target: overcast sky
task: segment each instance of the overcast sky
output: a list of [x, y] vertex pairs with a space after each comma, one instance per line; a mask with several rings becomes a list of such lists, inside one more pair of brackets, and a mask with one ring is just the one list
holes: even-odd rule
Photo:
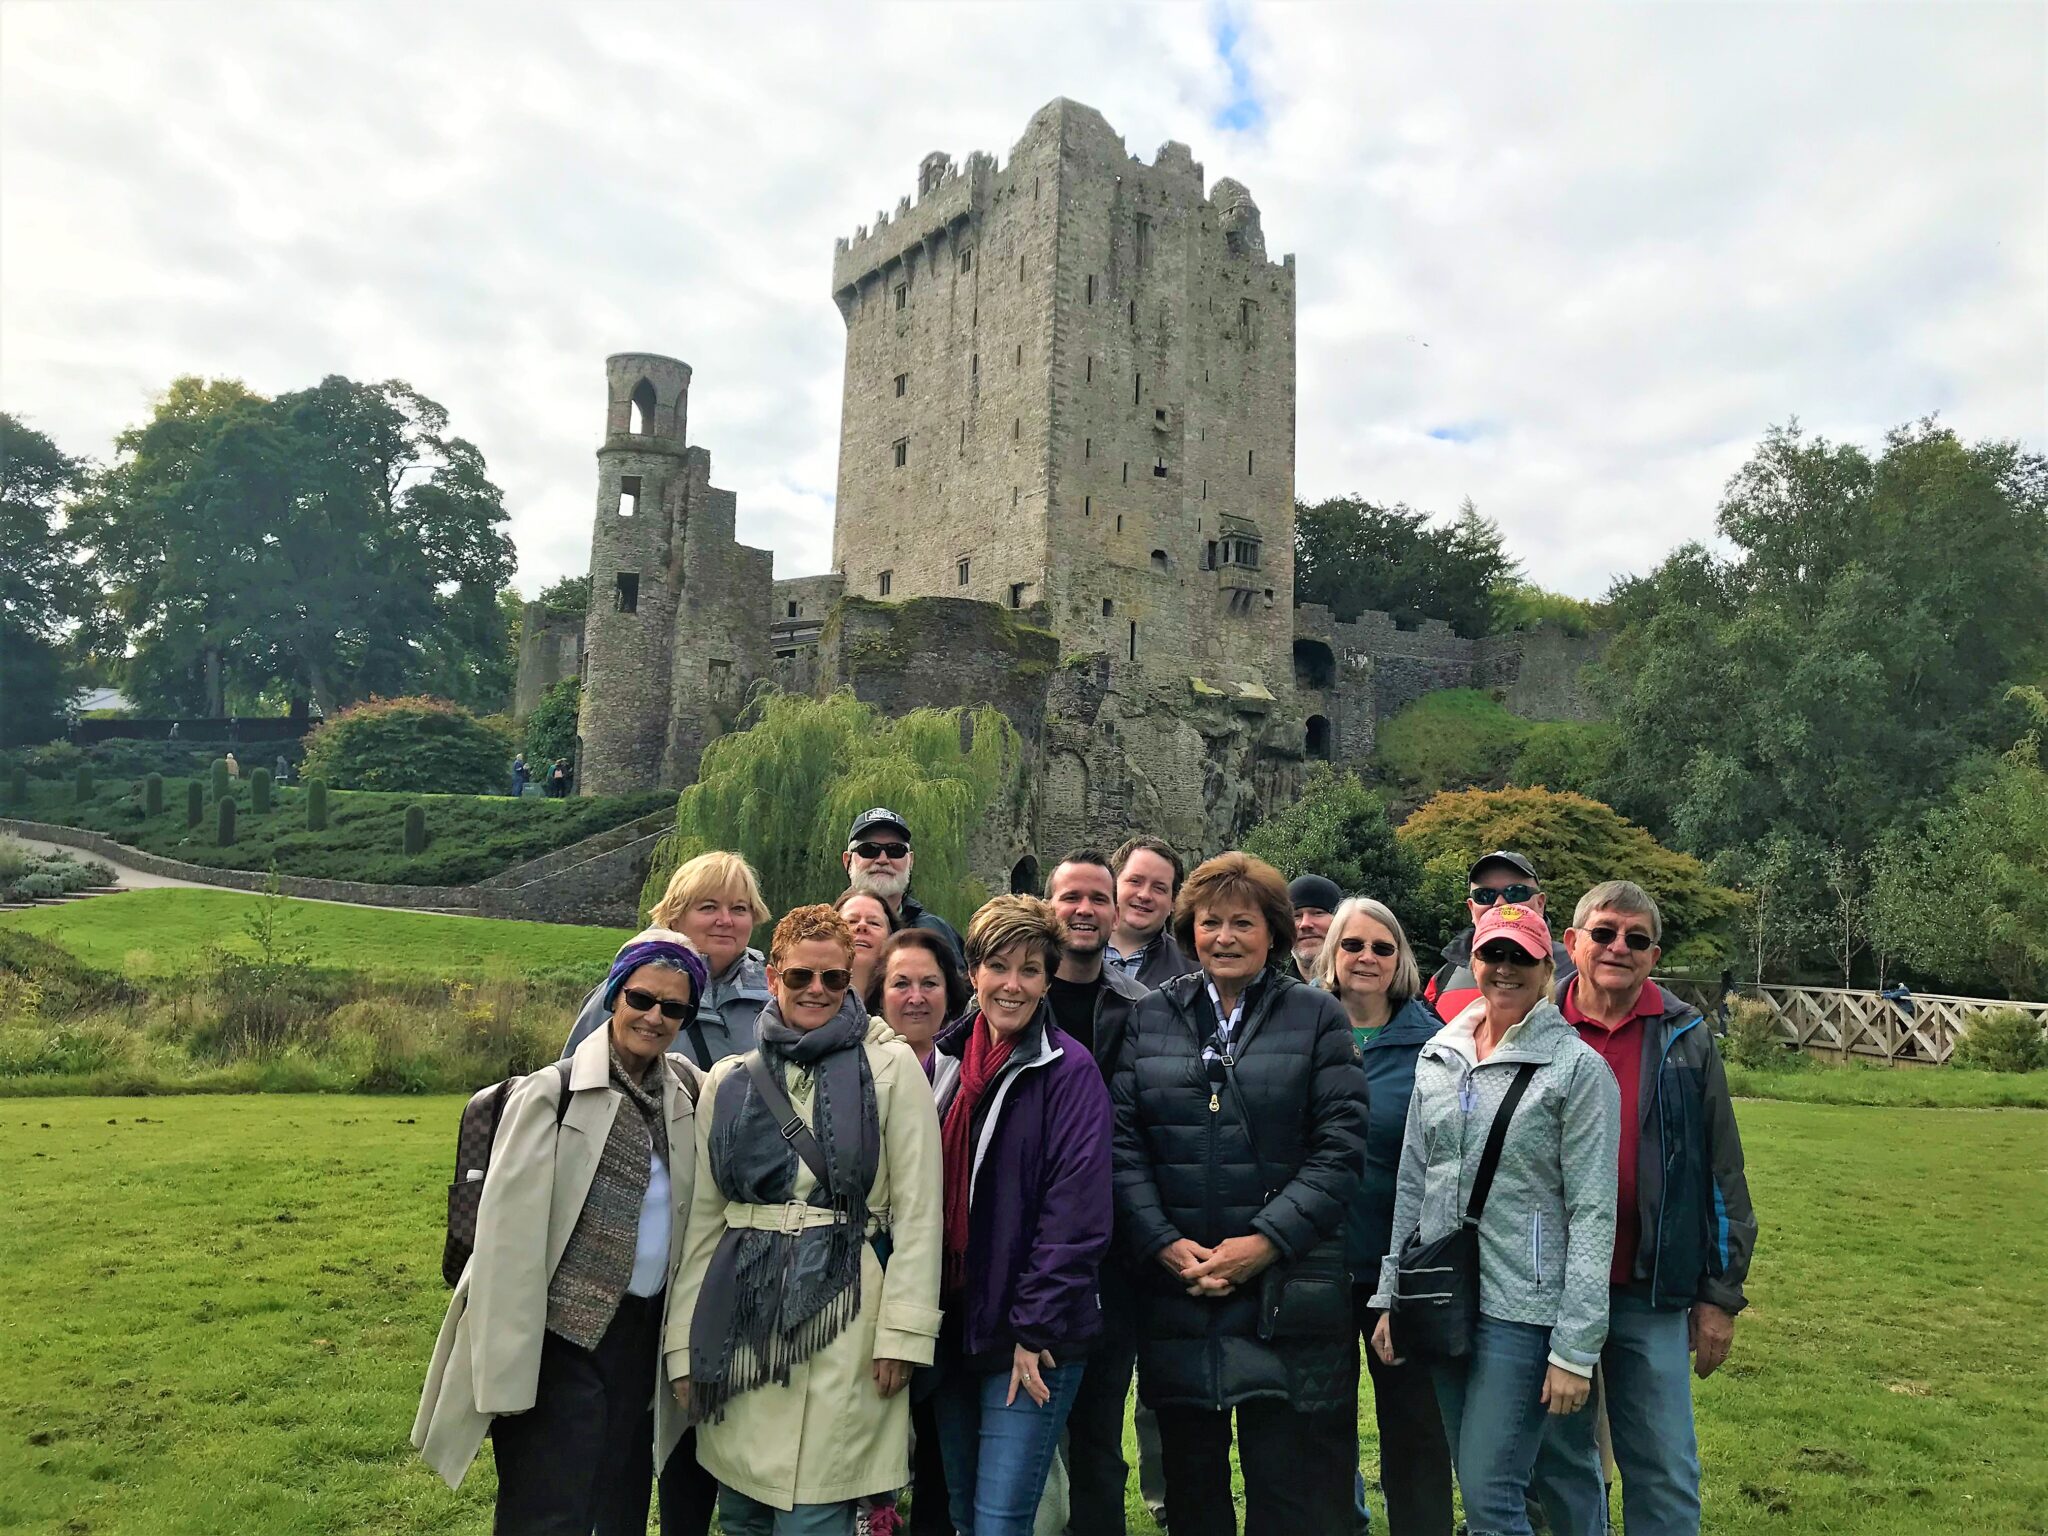
[[1874, 445], [1889, 426], [1932, 412], [1970, 438], [2048, 436], [2048, 7], [2039, 4], [1203, 6], [999, 5], [799, 6], [96, 3], [0, 0], [0, 405], [96, 459], [176, 374], [232, 375], [267, 393], [307, 386], [325, 374], [404, 379], [447, 406], [505, 490], [525, 592], [586, 565], [607, 352], [664, 351], [692, 364], [691, 435], [738, 498], [741, 539], [774, 548], [778, 576], [828, 568], [844, 328], [829, 295], [833, 243], [910, 191], [924, 152], [1008, 151], [1035, 109], [1060, 94], [1094, 105], [1146, 160], [1170, 137], [1260, 203], [1269, 251], [1299, 259], [1299, 494], [1352, 493], [1451, 514], [1465, 495], [1498, 520], [1535, 580], [1587, 596], [1710, 528], [1720, 489], [1768, 425], [1796, 415], [1813, 430]]

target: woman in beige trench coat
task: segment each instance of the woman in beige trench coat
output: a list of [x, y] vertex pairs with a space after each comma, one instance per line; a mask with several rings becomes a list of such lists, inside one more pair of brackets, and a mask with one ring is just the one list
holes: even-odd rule
[[706, 966], [679, 934], [647, 934], [622, 951], [605, 985], [608, 1026], [585, 1039], [566, 1063], [534, 1072], [512, 1086], [496, 1135], [478, 1211], [474, 1252], [458, 1282], [435, 1347], [411, 1440], [438, 1474], [458, 1487], [487, 1435], [496, 1441], [499, 1482], [494, 1530], [502, 1536], [645, 1533], [652, 1472], [661, 1468], [663, 1536], [703, 1536], [715, 1491], [697, 1464], [659, 1373], [663, 1315], [681, 1255], [695, 1178], [697, 1067], [665, 1052], [705, 989]]
[[[939, 1127], [927, 1078], [910, 1048], [848, 993], [853, 947], [845, 920], [825, 905], [791, 911], [776, 928], [767, 975], [774, 998], [760, 1016], [757, 1051], [716, 1063], [706, 1079], [698, 1122], [698, 1165], [682, 1268], [671, 1297], [666, 1342], [668, 1374], [696, 1424], [698, 1458], [720, 1485], [720, 1526], [727, 1536], [852, 1536], [856, 1499], [901, 1488], [909, 1480], [907, 1379], [913, 1365], [930, 1363], [938, 1330], [941, 1231]], [[814, 1158], [834, 1176], [826, 1190], [809, 1165]], [[755, 1064], [782, 1086], [764, 1095]], [[791, 1111], [804, 1132], [781, 1133]]]

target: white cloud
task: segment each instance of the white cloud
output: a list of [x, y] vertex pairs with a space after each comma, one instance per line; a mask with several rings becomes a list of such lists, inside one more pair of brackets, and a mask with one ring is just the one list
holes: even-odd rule
[[72, 451], [101, 455], [176, 373], [232, 374], [265, 391], [302, 387], [326, 373], [405, 378], [446, 405], [505, 487], [527, 591], [586, 562], [606, 352], [668, 351], [692, 363], [691, 433], [740, 500], [742, 537], [774, 547], [783, 574], [822, 570], [829, 556], [843, 329], [828, 292], [832, 242], [908, 192], [923, 152], [1007, 151], [1035, 109], [1057, 94], [1097, 105], [1139, 154], [1175, 137], [1258, 196], [1271, 248], [1299, 255], [1299, 489], [1307, 498], [1347, 491], [1449, 511], [1468, 493], [1502, 524], [1534, 577], [1585, 594], [1710, 528], [1720, 488], [1767, 424], [1795, 413], [1817, 430], [1873, 442], [1886, 426], [1936, 410], [1966, 435], [2041, 438], [2048, 420], [2047, 12], [2032, 6], [1231, 7], [1237, 80], [1216, 47], [1221, 13], [1182, 7], [254, 6], [191, 4], [12, 4], [0, 10], [0, 405], [29, 417]]

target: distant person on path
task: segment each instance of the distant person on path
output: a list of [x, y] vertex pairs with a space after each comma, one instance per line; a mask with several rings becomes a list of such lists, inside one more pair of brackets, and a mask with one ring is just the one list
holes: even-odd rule
[[517, 753], [514, 758], [511, 769], [511, 794], [513, 798], [522, 797], [531, 775], [523, 753]]
[[774, 996], [761, 1014], [755, 1051], [716, 1064], [699, 1100], [699, 1164], [680, 1275], [667, 1329], [667, 1375], [698, 1429], [698, 1458], [719, 1483], [720, 1526], [727, 1536], [854, 1536], [857, 1501], [901, 1488], [909, 1479], [909, 1380], [913, 1366], [931, 1363], [937, 1335], [942, 1241], [940, 1132], [929, 1084], [909, 1048], [848, 992], [853, 945], [845, 921], [827, 905], [793, 909], [776, 927], [767, 974]]
[[[1533, 865], [1521, 854], [1498, 849], [1477, 859], [1468, 875], [1468, 913], [1474, 926], [1494, 903], [1505, 901], [1525, 906], [1543, 917], [1546, 911], [1546, 900]], [[1470, 926], [1449, 940], [1441, 952], [1445, 962], [1432, 976], [1423, 991], [1426, 1000], [1446, 1023], [1456, 1018], [1481, 995], [1470, 962], [1474, 928]], [[1574, 969], [1568, 952], [1558, 943], [1551, 957], [1559, 983], [1569, 979]]]
[[440, 1332], [411, 1440], [436, 1472], [458, 1487], [487, 1433], [494, 1440], [498, 1478], [494, 1531], [639, 1536], [646, 1531], [651, 1479], [659, 1472], [663, 1536], [704, 1536], [716, 1490], [699, 1466], [682, 1417], [660, 1386], [667, 1281], [682, 1257], [698, 1164], [696, 1068], [666, 1051], [705, 987], [705, 963], [674, 940], [649, 940], [622, 951], [602, 986], [609, 1022], [572, 1056], [567, 1073], [548, 1067], [520, 1079], [506, 1100], [478, 1212], [474, 1253], [459, 1282]]
[[273, 771], [273, 777], [276, 784], [283, 785], [288, 781], [290, 776], [290, 763], [288, 758], [285, 754], [281, 753], [276, 756]]
[[178, 741], [180, 733], [180, 722], [174, 719], [170, 724], [167, 740]]
[[[1477, 1224], [1479, 1313], [1468, 1356], [1430, 1362], [1469, 1528], [1493, 1536], [1529, 1536], [1525, 1499], [1539, 1450], [1585, 1409], [1607, 1330], [1607, 1272], [1613, 1245], [1620, 1104], [1614, 1076], [1551, 1002], [1553, 939], [1540, 913], [1521, 902], [1499, 901], [1480, 916], [1470, 957], [1481, 996], [1418, 1052], [1386, 1257], [1371, 1305], [1379, 1314], [1371, 1345], [1384, 1364], [1402, 1365], [1409, 1349], [1393, 1306], [1402, 1254], [1411, 1239], [1434, 1244], [1465, 1222], [1483, 1149], [1504, 1106], [1509, 1109], [1496, 1175]], [[1602, 1470], [1589, 1430], [1544, 1490], [1549, 1528], [1559, 1536], [1603, 1536], [1608, 1527]]]
[[884, 807], [875, 807], [854, 818], [841, 859], [852, 887], [880, 896], [889, 907], [897, 926], [927, 928], [944, 936], [962, 966], [966, 960], [959, 934], [944, 917], [923, 907], [908, 891], [915, 862], [911, 831], [905, 818]]
[[1111, 858], [1112, 870], [1116, 877], [1117, 918], [1105, 959], [1149, 991], [1196, 968], [1184, 955], [1171, 930], [1174, 904], [1186, 872], [1180, 856], [1163, 840], [1139, 835], [1125, 842]]
[[[1723, 1066], [1700, 1012], [1649, 980], [1660, 953], [1661, 917], [1654, 900], [1639, 885], [1618, 879], [1595, 886], [1581, 898], [1565, 938], [1578, 972], [1557, 994], [1563, 1016], [1612, 1069], [1620, 1094], [1617, 1213], [1610, 1269], [1609, 1329], [1601, 1357], [1604, 1400], [1629, 1536], [1697, 1536], [1701, 1523], [1700, 1472], [1688, 1368], [1704, 1380], [1727, 1358], [1756, 1233], [1743, 1155]], [[1562, 1459], [1578, 1462], [1593, 1451], [1591, 1417], [1566, 1422], [1538, 1458], [1538, 1490], [1548, 1495]]]
[[[1354, 896], [1339, 903], [1311, 975], [1315, 984], [1335, 994], [1346, 1012], [1367, 1083], [1366, 1175], [1351, 1205], [1348, 1232], [1354, 1319], [1367, 1345], [1378, 1318], [1370, 1306], [1383, 1262], [1390, 1249], [1397, 1180], [1418, 1051], [1443, 1025], [1420, 996], [1421, 976], [1407, 937], [1395, 913], [1377, 900]], [[1380, 1483], [1389, 1527], [1394, 1536], [1452, 1536], [1452, 1462], [1429, 1368], [1419, 1361], [1389, 1363], [1368, 1347], [1364, 1354], [1372, 1382], [1379, 1447]]]
[[[718, 1059], [753, 1048], [755, 1020], [771, 996], [760, 952], [747, 946], [751, 932], [771, 919], [754, 871], [739, 854], [713, 850], [679, 866], [650, 914], [652, 926], [642, 937], [675, 929], [702, 955], [711, 973], [703, 1004], [673, 1047], [706, 1070]], [[567, 1057], [603, 1022], [602, 998], [596, 993], [586, 999], [563, 1048]]]
[[229, 779], [240, 779], [240, 766], [234, 753], [231, 749], [225, 756], [224, 761]]
[[1336, 908], [1342, 903], [1343, 893], [1336, 883], [1323, 876], [1311, 873], [1297, 877], [1288, 887], [1296, 928], [1292, 952], [1293, 972], [1299, 980], [1311, 980]]
[[558, 757], [552, 763], [549, 770], [546, 785], [546, 794], [554, 798], [567, 798], [570, 782], [570, 774], [567, 760]]
[[881, 948], [899, 925], [896, 916], [880, 896], [870, 891], [849, 888], [832, 903], [833, 908], [847, 921], [855, 946], [852, 988], [865, 1001], [874, 978]]

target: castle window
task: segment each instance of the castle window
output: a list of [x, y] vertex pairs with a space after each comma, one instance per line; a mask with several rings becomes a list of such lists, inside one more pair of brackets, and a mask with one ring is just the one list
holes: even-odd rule
[[1167, 553], [1164, 549], [1154, 548], [1150, 554], [1150, 561], [1152, 569], [1156, 572], [1161, 573], [1167, 572], [1169, 568], [1169, 561]]
[[973, 254], [971, 249], [961, 250], [959, 262], [959, 271], [964, 274], [971, 271]]
[[1113, 616], [1113, 600], [1109, 598], [1103, 598], [1101, 604], [1102, 617], [1109, 617]]
[[791, 601], [786, 603], [786, 616], [789, 618], [795, 618], [799, 616], [799, 605], [796, 601]]
[[1201, 566], [1202, 570], [1212, 570], [1216, 568], [1218, 563], [1218, 540], [1207, 540]]
[[1309, 757], [1327, 761], [1331, 756], [1330, 723], [1326, 716], [1315, 715], [1309, 717], [1306, 723], [1306, 752]]
[[1092, 516], [1092, 496], [1084, 496], [1084, 516]]
[[1092, 354], [1086, 358], [1085, 367], [1084, 382], [1092, 382]]
[[1163, 424], [1167, 422], [1167, 410], [1161, 406], [1155, 409], [1155, 423], [1159, 424]]
[[1027, 583], [1012, 583], [1009, 589], [1009, 606], [1013, 609], [1021, 609], [1024, 605], [1024, 599]]
[[894, 293], [895, 309], [899, 311], [904, 310], [907, 305], [907, 283], [895, 285]]
[[1021, 418], [1013, 418], [1013, 440], [1021, 440]]
[[1249, 299], [1240, 299], [1240, 338], [1243, 346], [1249, 350], [1256, 342], [1257, 305]]
[[1205, 478], [1201, 483], [1201, 500], [1206, 501], [1207, 497], [1207, 483]]
[[1122, 466], [1122, 483], [1128, 485], [1128, 461], [1125, 461]]
[[1160, 457], [1155, 462], [1153, 472], [1154, 478], [1165, 478], [1168, 474], [1168, 469], [1164, 458]]
[[1147, 216], [1141, 215], [1136, 218], [1135, 237], [1135, 264], [1138, 271], [1144, 271], [1149, 263], [1150, 249], [1151, 219]]
[[1021, 367], [1022, 359], [1022, 348], [1021, 343], [1016, 346], [1015, 353], [1015, 364]]
[[1013, 485], [1013, 507], [1020, 505], [1021, 487]]
[[1136, 321], [1135, 304], [1135, 300], [1130, 300], [1128, 307], [1128, 320], [1130, 324], [1135, 325]]
[[1116, 531], [1120, 534], [1123, 530], [1123, 518], [1122, 514], [1118, 514], [1116, 518]]
[[893, 570], [883, 570], [878, 575], [878, 596], [887, 597], [891, 594], [893, 579]]
[[1092, 438], [1084, 438], [1084, 459], [1088, 459], [1092, 458]]
[[960, 423], [959, 440], [960, 438], [960, 449], [964, 454], [965, 424], [964, 417]]
[[894, 466], [899, 468], [907, 465], [907, 457], [908, 441], [907, 437], [896, 439], [892, 446], [893, 460]]
[[972, 353], [970, 361], [970, 369], [971, 377], [978, 377], [978, 353]]
[[632, 517], [637, 515], [642, 483], [639, 476], [622, 476], [620, 480], [618, 515], [622, 517]]
[[1247, 475], [1253, 474], [1253, 450], [1247, 449]]
[[630, 431], [636, 434], [647, 435], [654, 431], [653, 421], [656, 404], [656, 395], [651, 382], [643, 378], [635, 387], [630, 398]]
[[969, 584], [970, 576], [970, 559], [962, 556], [957, 563], [957, 585], [965, 587]]
[[1020, 252], [1018, 268], [1018, 279], [1021, 284], [1025, 279], [1025, 257]]
[[896, 397], [901, 398], [907, 394], [907, 374], [897, 374], [894, 379], [894, 392]]
[[1133, 401], [1134, 405], [1141, 403], [1142, 385], [1142, 373], [1134, 373], [1134, 390]]
[[638, 584], [638, 573], [626, 572], [619, 572], [616, 577], [615, 610], [628, 615], [637, 612]]
[[1136, 661], [1138, 637], [1138, 626], [1136, 620], [1131, 620], [1129, 624], [1128, 656], [1131, 661]]
[[1092, 305], [1095, 294], [1095, 278], [1094, 274], [1088, 274], [1085, 279], [1085, 303]]

